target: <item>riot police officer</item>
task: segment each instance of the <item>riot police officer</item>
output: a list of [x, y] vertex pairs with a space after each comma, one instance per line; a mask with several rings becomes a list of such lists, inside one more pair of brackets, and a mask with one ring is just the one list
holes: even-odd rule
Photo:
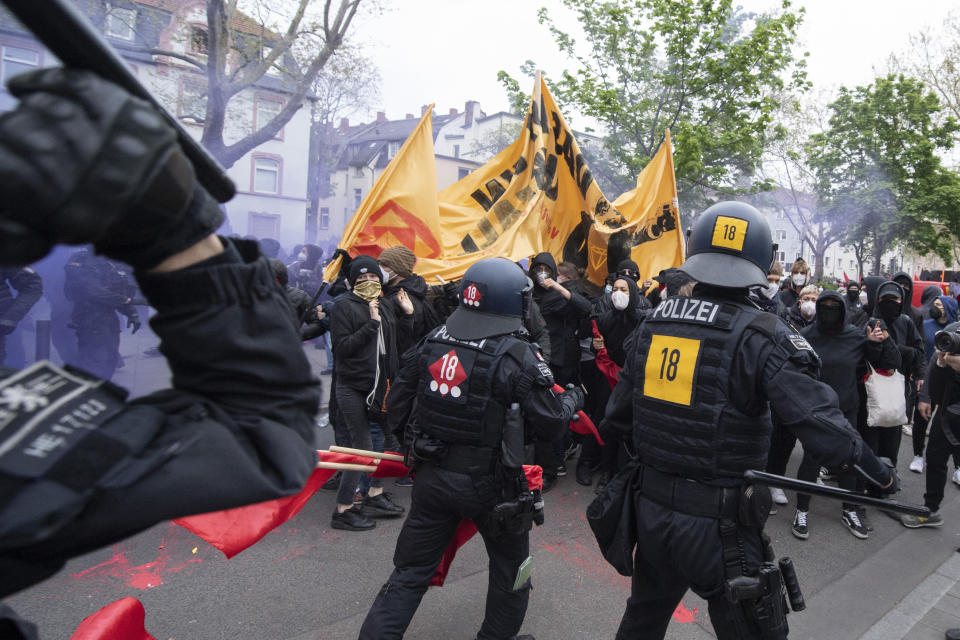
[[877, 459], [837, 408], [837, 395], [815, 379], [820, 361], [808, 342], [776, 317], [748, 303], [748, 288], [765, 285], [774, 250], [767, 222], [753, 207], [736, 201], [713, 205], [703, 213], [692, 232], [687, 261], [679, 268], [698, 282], [691, 296], [670, 297], [655, 309], [638, 330], [606, 411], [605, 426], [631, 432], [639, 463], [633, 486], [637, 542], [631, 590], [617, 638], [663, 638], [673, 611], [688, 588], [708, 601], [711, 620], [718, 638], [786, 638], [787, 626], [779, 589], [772, 598], [743, 597], [743, 576], [762, 578], [773, 553], [762, 530], [770, 505], [769, 491], [742, 487], [744, 471], [764, 467], [770, 442], [771, 412], [802, 441], [805, 450], [827, 468], [856, 468], [878, 491], [893, 492], [900, 486], [892, 466]]
[[101, 379], [110, 380], [120, 364], [120, 326], [118, 313], [126, 318], [127, 326], [135, 334], [141, 326], [138, 312], [132, 301], [136, 288], [128, 271], [125, 267], [87, 249], [83, 249], [70, 256], [65, 267], [65, 279], [64, 292], [68, 300], [73, 302], [70, 326], [77, 332], [78, 365]]
[[[6, 337], [14, 331], [20, 322], [42, 295], [43, 289], [41, 278], [36, 272], [27, 267], [15, 267], [13, 268], [0, 268], [0, 364], [4, 363], [6, 356]], [[12, 295], [15, 290], [16, 296]]]
[[[559, 395], [550, 389], [554, 383], [550, 370], [532, 345], [516, 336], [523, 324], [525, 292], [530, 282], [518, 266], [504, 258], [486, 258], [469, 267], [459, 285], [459, 306], [447, 320], [404, 355], [399, 376], [388, 397], [388, 426], [404, 438], [416, 469], [410, 512], [399, 535], [394, 558], [395, 569], [373, 604], [360, 631], [360, 638], [381, 640], [402, 637], [461, 519], [474, 520], [490, 555], [489, 582], [485, 617], [477, 638], [484, 640], [513, 638], [523, 622], [529, 594], [529, 533], [533, 517], [533, 501], [518, 462], [508, 463], [507, 459], [522, 461], [523, 429], [535, 440], [554, 440], [583, 403], [583, 392], [573, 388]], [[514, 402], [521, 407], [524, 423], [506, 418]]]

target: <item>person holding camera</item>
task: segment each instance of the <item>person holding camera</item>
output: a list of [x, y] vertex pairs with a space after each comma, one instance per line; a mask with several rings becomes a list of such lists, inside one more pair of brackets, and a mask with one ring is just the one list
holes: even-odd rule
[[[924, 503], [932, 513], [928, 516], [916, 516], [906, 515], [901, 517], [902, 524], [908, 528], [937, 527], [943, 525], [943, 519], [939, 512], [947, 479], [947, 462], [950, 457], [960, 455], [960, 323], [954, 322], [935, 335], [934, 358], [929, 362], [923, 387], [924, 392], [916, 408], [929, 423], [929, 436], [926, 452], [927, 464]], [[960, 475], [959, 468], [956, 475]]]
[[[523, 326], [524, 294], [530, 282], [519, 266], [504, 258], [487, 258], [469, 267], [459, 285], [459, 305], [449, 319], [404, 355], [400, 373], [388, 397], [388, 425], [404, 443], [416, 473], [409, 514], [398, 537], [394, 559], [395, 569], [378, 594], [360, 630], [361, 640], [390, 640], [403, 636], [462, 518], [472, 519], [485, 543], [490, 565], [485, 617], [477, 637], [481, 640], [501, 640], [515, 637], [523, 622], [529, 595], [529, 531], [534, 520], [534, 500], [518, 462], [523, 460], [524, 434], [528, 439], [553, 441], [583, 404], [583, 393], [578, 387], [556, 394], [552, 372], [530, 343], [518, 336]], [[523, 423], [517, 433], [515, 404], [522, 410]]]
[[[269, 500], [299, 492], [316, 465], [312, 419], [319, 403], [319, 386], [301, 349], [283, 293], [255, 242], [225, 239], [214, 234], [224, 217], [216, 201], [202, 188], [171, 127], [152, 106], [90, 72], [50, 68], [17, 76], [9, 82], [9, 91], [21, 100], [15, 109], [0, 116], [0, 259], [4, 266], [28, 264], [45, 256], [55, 244], [91, 244], [97, 253], [130, 265], [142, 292], [157, 312], [150, 320], [172, 371], [173, 387], [127, 403], [124, 390], [77, 369], [39, 362], [22, 371], [0, 370], [0, 577], [1, 598], [57, 573], [66, 560], [130, 536], [164, 520]], [[23, 622], [18, 633], [4, 637], [33, 637]]]

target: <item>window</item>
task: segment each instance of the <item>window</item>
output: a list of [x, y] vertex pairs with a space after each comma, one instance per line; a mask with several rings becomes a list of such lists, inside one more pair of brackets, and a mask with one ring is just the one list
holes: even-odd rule
[[259, 193], [278, 194], [280, 191], [280, 163], [279, 159], [263, 156], [254, 156], [253, 161], [254, 165], [253, 172], [253, 191]]
[[458, 170], [458, 180], [460, 180], [464, 178], [470, 174], [470, 169], [465, 167], [459, 167]]
[[460, 157], [460, 146], [461, 145], [457, 144], [453, 146], [454, 155], [455, 159]]
[[195, 81], [184, 79], [181, 84], [181, 91], [179, 109], [179, 118], [190, 121], [195, 123], [202, 124], [205, 119], [207, 103], [207, 93], [206, 86]]
[[362, 166], [355, 166], [354, 169], [354, 177], [361, 178], [362, 178], [364, 174], [364, 170]]
[[401, 145], [400, 141], [392, 141], [388, 143], [388, 157], [392, 159], [398, 152]]
[[355, 209], [359, 208], [362, 203], [363, 196], [362, 189], [354, 189], [355, 204], [354, 205]]
[[328, 229], [330, 220], [330, 212], [329, 208], [325, 207], [321, 207], [319, 214], [319, 227], [322, 229]]
[[782, 263], [785, 262], [785, 251], [778, 251], [777, 254], [777, 260]]
[[279, 100], [275, 100], [258, 96], [255, 99], [255, 121], [254, 126], [257, 131], [262, 128], [267, 124], [275, 117], [279, 114], [283, 107], [283, 102]]
[[827, 257], [825, 259], [825, 267], [830, 267], [830, 259], [831, 258]]
[[120, 8], [110, 8], [107, 14], [105, 27], [106, 35], [116, 38], [129, 41], [133, 41], [135, 36], [134, 29], [136, 22], [136, 11], [132, 9]]
[[208, 54], [208, 32], [205, 26], [201, 25], [189, 25], [188, 51], [191, 53], [204, 54]]
[[786, 240], [786, 231], [779, 229], [775, 231], [775, 236], [777, 240]]
[[280, 215], [276, 214], [255, 212], [249, 212], [248, 217], [248, 229], [247, 233], [258, 238], [276, 238], [280, 237]]
[[0, 49], [2, 57], [2, 67], [0, 67], [0, 111], [11, 110], [16, 104], [18, 100], [4, 90], [9, 79], [19, 74], [39, 67], [40, 61], [40, 51], [13, 46], [3, 45]]

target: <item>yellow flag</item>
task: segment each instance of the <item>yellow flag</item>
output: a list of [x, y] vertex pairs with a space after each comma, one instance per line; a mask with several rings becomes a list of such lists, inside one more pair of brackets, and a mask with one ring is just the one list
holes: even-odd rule
[[585, 269], [587, 278], [599, 286], [622, 259], [636, 259], [644, 276], [651, 277], [664, 268], [678, 266], [683, 260], [683, 243], [679, 228], [672, 160], [668, 141], [640, 177], [637, 188], [621, 197], [614, 207], [601, 192], [572, 134], [541, 77], [535, 84], [533, 99], [520, 137], [483, 166], [438, 194], [442, 232], [443, 258], [418, 261], [416, 271], [426, 277], [437, 274], [448, 280], [460, 277], [467, 267], [483, 257], [499, 256], [519, 260], [547, 250], [559, 261], [571, 262]]
[[[352, 256], [367, 254], [377, 258], [383, 249], [399, 245], [406, 246], [421, 258], [437, 258], [442, 255], [441, 236], [437, 200], [437, 185], [432, 126], [432, 105], [430, 105], [417, 125], [366, 196], [346, 227], [339, 245]], [[338, 257], [324, 269], [324, 280], [330, 282], [336, 277], [341, 261]]]

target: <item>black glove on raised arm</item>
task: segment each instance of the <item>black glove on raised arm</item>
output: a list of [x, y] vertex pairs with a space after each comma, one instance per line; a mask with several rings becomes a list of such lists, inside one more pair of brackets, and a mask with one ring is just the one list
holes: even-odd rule
[[214, 200], [197, 184], [193, 168], [177, 143], [176, 133], [152, 106], [90, 72], [51, 67], [18, 76], [9, 82], [9, 91], [21, 100], [16, 109], [0, 116], [0, 264], [25, 264], [43, 257], [54, 244], [94, 244], [96, 252], [146, 270], [206, 237], [220, 225], [224, 216]]

